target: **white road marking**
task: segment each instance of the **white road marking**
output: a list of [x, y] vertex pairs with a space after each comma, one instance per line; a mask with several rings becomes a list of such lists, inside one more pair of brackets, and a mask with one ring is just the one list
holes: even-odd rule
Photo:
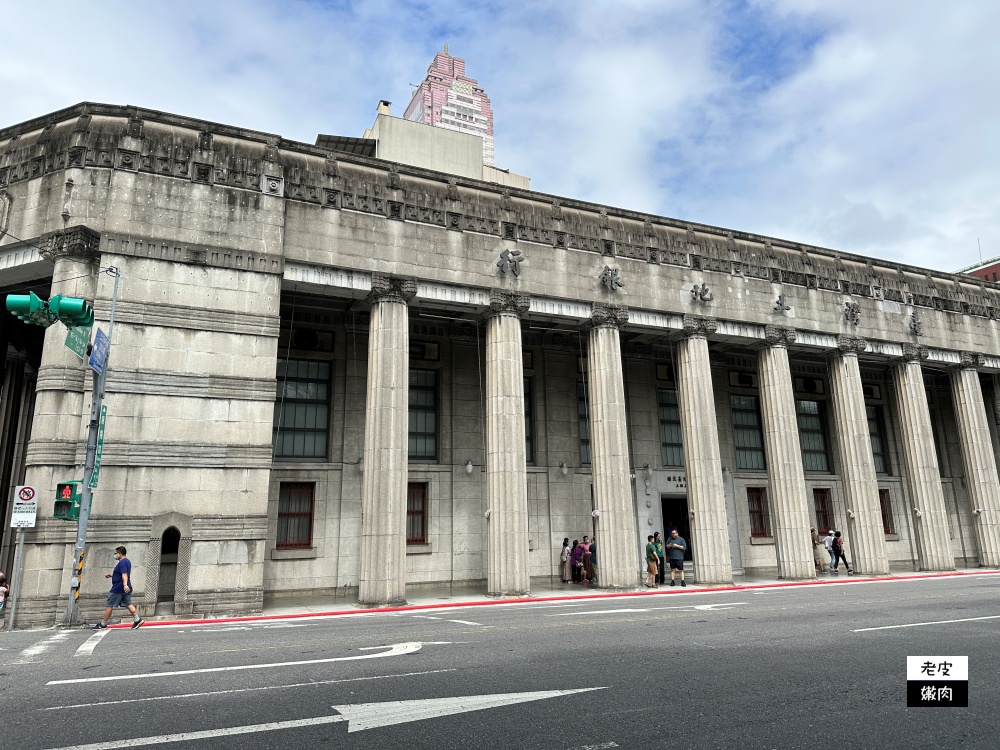
[[312, 718], [173, 734], [133, 738], [56, 748], [51, 750], [117, 750], [123, 746], [164, 744], [195, 741], [196, 740], [347, 722], [349, 733], [369, 729], [533, 701], [608, 688], [591, 688], [448, 698], [332, 706], [340, 714]]
[[99, 642], [111, 631], [104, 629], [95, 633], [80, 646], [75, 653], [74, 656], [91, 656]]
[[578, 611], [561, 613], [557, 613], [546, 615], [547, 617], [566, 616], [585, 616], [607, 614], [630, 613], [638, 613], [651, 611], [647, 609], [629, 608], [631, 609], [620, 609], [589, 611]]
[[850, 632], [866, 632], [891, 629], [896, 629], [922, 626], [986, 620], [996, 619], [1000, 619], [1000, 615], [989, 616], [955, 619], [951, 620], [923, 622], [895, 625], [867, 628], [855, 629]]
[[433, 616], [423, 615], [412, 615], [413, 618], [424, 619], [439, 620], [444, 618], [442, 618]]
[[20, 653], [14, 663], [24, 663], [31, 660], [35, 657], [40, 655], [53, 646], [62, 641], [67, 639], [72, 635], [72, 631], [66, 631], [57, 633], [44, 640], [40, 641], [25, 649]]
[[314, 681], [284, 685], [272, 685], [250, 688], [241, 688], [228, 690], [149, 697], [136, 699], [129, 699], [46, 707], [47, 711], [105, 706], [145, 702], [192, 698], [229, 694], [283, 689], [375, 680], [424, 675], [458, 671], [453, 668], [387, 675], [319, 681]]
[[654, 611], [675, 610], [688, 611], [692, 612], [697, 611], [724, 611], [727, 607], [740, 605], [746, 603], [736, 602], [724, 603], [697, 605], [684, 605], [667, 607], [634, 608], [591, 611], [576, 611], [570, 612], [549, 614], [544, 616], [550, 617], [561, 616], [586, 616], [604, 614], [633, 613], [638, 613]]
[[590, 744], [576, 747], [569, 750], [608, 750], [611, 748], [621, 747], [615, 742], [605, 742], [607, 743], [595, 744]]
[[122, 675], [114, 676], [49, 681], [45, 685], [75, 684], [96, 682], [129, 680], [197, 674], [251, 670], [357, 660], [388, 657], [414, 653], [424, 645], [450, 645], [450, 642], [410, 642], [377, 647], [363, 647], [358, 650], [372, 650], [380, 648], [390, 649], [380, 653], [322, 659], [260, 664], [251, 664], [226, 667], [208, 668]]
[[449, 622], [466, 625], [481, 627], [495, 627], [493, 626], [489, 626], [474, 622], [462, 620], [453, 619], [451, 620], [446, 620]]

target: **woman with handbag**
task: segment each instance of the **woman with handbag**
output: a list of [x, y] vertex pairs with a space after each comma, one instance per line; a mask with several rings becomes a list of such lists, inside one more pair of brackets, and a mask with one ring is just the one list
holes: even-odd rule
[[571, 549], [569, 543], [569, 538], [564, 538], [562, 549], [560, 555], [562, 583], [570, 583], [572, 579], [572, 574], [570, 562]]

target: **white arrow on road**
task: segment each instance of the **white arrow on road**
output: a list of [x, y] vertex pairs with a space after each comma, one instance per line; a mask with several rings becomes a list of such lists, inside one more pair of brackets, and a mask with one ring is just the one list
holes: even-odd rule
[[451, 642], [407, 642], [388, 646], [372, 647], [363, 647], [358, 650], [368, 651], [386, 647], [389, 651], [343, 657], [274, 663], [240, 665], [236, 666], [183, 670], [110, 676], [48, 681], [46, 685], [56, 685], [128, 680], [219, 672], [251, 670], [357, 660], [379, 658], [409, 654], [420, 650], [423, 645], [449, 645]]
[[136, 738], [54, 748], [51, 750], [117, 750], [122, 747], [186, 742], [221, 737], [290, 729], [344, 722], [348, 722], [348, 733], [398, 724], [575, 694], [608, 688], [594, 687], [589, 688], [471, 696], [336, 706], [331, 707], [340, 714], [304, 719], [224, 728], [220, 729]]

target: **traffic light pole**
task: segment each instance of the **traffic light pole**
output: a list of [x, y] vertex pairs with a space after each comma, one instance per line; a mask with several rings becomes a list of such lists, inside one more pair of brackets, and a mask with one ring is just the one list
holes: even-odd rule
[[66, 626], [83, 624], [79, 606], [79, 599], [85, 551], [86, 535], [92, 496], [90, 485], [95, 468], [101, 409], [103, 404], [112, 337], [120, 271], [118, 267], [112, 266], [103, 270], [114, 277], [114, 286], [109, 319], [108, 334], [109, 343], [107, 355], [100, 369], [100, 373], [93, 371], [93, 391], [86, 445], [86, 451], [76, 543], [74, 550], [74, 568], [71, 579], [68, 607], [63, 621]]

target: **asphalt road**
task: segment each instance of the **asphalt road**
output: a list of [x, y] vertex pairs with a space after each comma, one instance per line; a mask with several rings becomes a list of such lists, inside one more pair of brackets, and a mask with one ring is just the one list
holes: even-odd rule
[[[22, 750], [74, 747], [309, 748], [537, 748], [541, 750], [640, 748], [997, 748], [1000, 740], [1000, 575], [709, 593], [694, 587], [654, 596], [449, 609], [317, 619], [102, 631], [33, 631], [0, 635], [0, 746]], [[969, 708], [906, 707], [906, 656], [968, 656]]]

